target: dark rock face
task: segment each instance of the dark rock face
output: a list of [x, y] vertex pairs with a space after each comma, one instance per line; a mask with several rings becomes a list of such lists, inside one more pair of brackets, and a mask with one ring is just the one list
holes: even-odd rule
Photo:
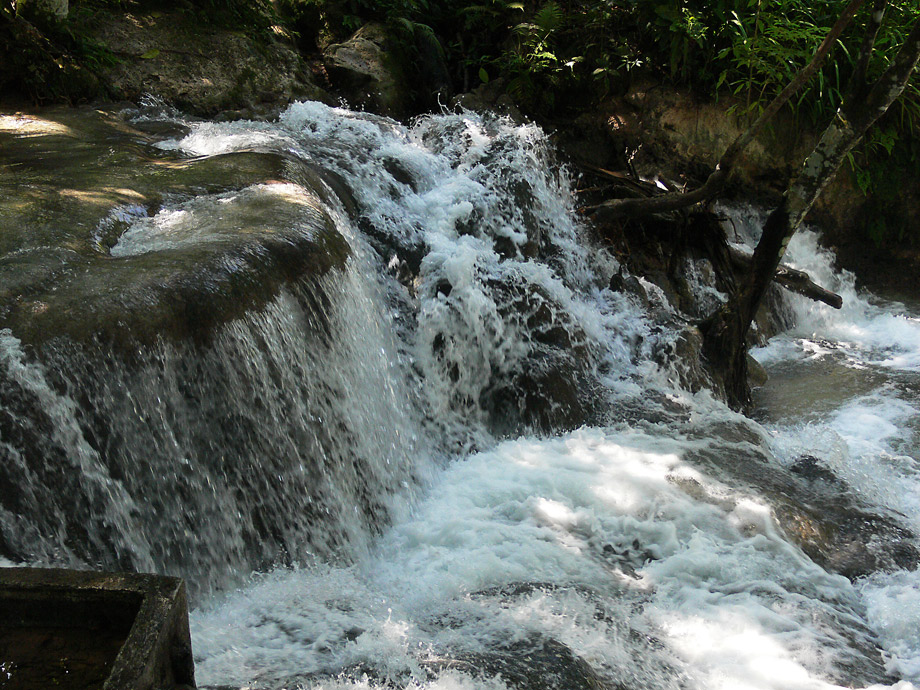
[[606, 683], [588, 663], [579, 657], [567, 646], [553, 639], [536, 636], [529, 639], [513, 642], [489, 652], [461, 654], [446, 661], [430, 664], [435, 670], [454, 669], [463, 671], [472, 676], [488, 678], [499, 675], [507, 686], [516, 690], [628, 690], [623, 685]]
[[443, 48], [430, 27], [414, 23], [392, 27], [372, 23], [364, 26], [344, 42], [328, 46], [323, 53], [323, 62], [334, 91], [343, 97], [353, 107], [400, 119], [419, 112], [436, 111], [449, 96], [452, 88]]
[[96, 70], [110, 97], [116, 100], [139, 101], [148, 94], [182, 110], [209, 117], [226, 110], [285, 104], [296, 99], [330, 100], [327, 94], [316, 85], [305, 62], [292, 48], [277, 42], [259, 42], [239, 32], [229, 31], [196, 19], [195, 13], [184, 11], [152, 13], [134, 16], [123, 12], [115, 13], [96, 11], [83, 30], [120, 58], [116, 62], [100, 64]]
[[368, 24], [343, 43], [330, 45], [324, 52], [324, 64], [337, 91], [342, 94], [354, 108], [363, 109], [398, 118], [407, 115], [410, 111], [408, 86], [404, 70], [395, 58], [388, 31], [384, 26], [377, 24]]
[[601, 420], [601, 389], [594, 377], [592, 353], [588, 339], [571, 316], [540, 289], [512, 284], [494, 287], [508, 294], [502, 317], [510, 323], [519, 322], [530, 341], [530, 352], [505, 376], [497, 376], [494, 384], [484, 390], [480, 403], [488, 413], [493, 431], [499, 435], [514, 434], [526, 429], [547, 433], [569, 430]]

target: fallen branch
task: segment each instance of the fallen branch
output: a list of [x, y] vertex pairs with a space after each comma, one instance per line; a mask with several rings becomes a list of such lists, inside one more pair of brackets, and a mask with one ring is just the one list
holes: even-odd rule
[[610, 180], [612, 184], [627, 191], [631, 195], [629, 198], [639, 197], [646, 199], [660, 193], [661, 190], [653, 183], [636, 179], [627, 173], [613, 171], [586, 163], [579, 163], [578, 166], [584, 170], [604, 179]]
[[[788, 289], [813, 300], [822, 302], [836, 309], [841, 309], [843, 301], [841, 296], [824, 288], [812, 281], [810, 277], [804, 272], [782, 264], [778, 265], [773, 280]], [[753, 261], [753, 255], [734, 247], [729, 246], [729, 255], [733, 266], [740, 271], [750, 271]]]

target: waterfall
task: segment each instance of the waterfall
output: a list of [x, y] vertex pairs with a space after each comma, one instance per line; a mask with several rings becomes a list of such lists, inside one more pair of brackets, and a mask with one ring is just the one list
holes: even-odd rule
[[[89, 270], [197, 262], [204, 249], [219, 257], [196, 275], [222, 314], [201, 327], [137, 336], [144, 303], [99, 336], [0, 331], [0, 555], [12, 562], [157, 571], [184, 575], [193, 587], [192, 634], [199, 682], [210, 687], [413, 688], [480, 690], [597, 688], [827, 690], [841, 686], [908, 689], [919, 681], [916, 598], [920, 505], [918, 490], [917, 318], [905, 307], [868, 298], [832, 269], [832, 257], [805, 231], [790, 245], [790, 260], [845, 296], [847, 307], [837, 315], [786, 294], [789, 330], [754, 352], [770, 373], [754, 420], [731, 411], [708, 392], [691, 356], [695, 320], [723, 300], [706, 260], [688, 258], [680, 269], [689, 289], [683, 312], [650, 280], [635, 276], [593, 240], [576, 212], [573, 177], [555, 157], [550, 137], [535, 125], [465, 112], [426, 116], [408, 124], [315, 103], [297, 103], [272, 122], [195, 123], [170, 114], [182, 133], [156, 143], [157, 154], [178, 163], [269, 156], [271, 180], [166, 195], [156, 208], [125, 203], [93, 229], [93, 249], [107, 255]], [[342, 259], [293, 279], [288, 257], [319, 237]], [[761, 211], [727, 208], [741, 239], [755, 240]], [[167, 287], [156, 308], [179, 314]], [[260, 299], [241, 299], [240, 285], [257, 291]], [[127, 118], [165, 117], [140, 110]]]
[[[0, 331], [0, 378], [4, 407], [2, 432], [3, 484], [16, 490], [2, 497], [2, 538], [6, 553], [30, 563], [177, 573], [187, 577], [193, 590], [219, 588], [257, 567], [316, 558], [351, 558], [386, 520], [397, 494], [402, 501], [427, 473], [427, 458], [416, 450], [424, 439], [390, 327], [380, 309], [380, 287], [363, 275], [374, 270], [355, 255], [343, 272], [332, 272], [316, 284], [303, 282], [284, 289], [269, 304], [221, 327], [205, 343], [162, 338], [129, 351], [102, 341], [76, 342], [59, 337], [27, 351], [9, 330]], [[154, 251], [143, 245], [144, 218], [126, 232], [112, 254]], [[199, 212], [216, 214], [225, 198], [194, 200]], [[161, 211], [154, 220], [190, 214], [187, 208]]]

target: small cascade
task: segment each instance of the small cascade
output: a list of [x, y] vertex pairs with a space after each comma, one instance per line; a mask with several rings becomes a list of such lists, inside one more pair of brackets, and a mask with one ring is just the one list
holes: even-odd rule
[[[145, 156], [184, 170], [196, 181], [117, 203], [65, 250], [25, 243], [1, 270], [44, 264], [0, 322], [0, 552], [8, 562], [157, 571], [185, 575], [195, 591], [192, 631], [199, 682], [206, 687], [518, 690], [679, 689], [831, 690], [841, 687], [908, 689], [918, 682], [915, 597], [920, 527], [916, 348], [920, 329], [906, 308], [865, 298], [830, 269], [830, 256], [803, 230], [790, 247], [789, 260], [846, 298], [842, 313], [783, 296], [786, 332], [755, 352], [772, 377], [759, 391], [756, 420], [734, 413], [709, 393], [695, 353], [701, 336], [694, 323], [724, 299], [706, 259], [690, 257], [678, 268], [687, 287], [676, 306], [663, 287], [630, 272], [592, 242], [575, 212], [572, 180], [539, 127], [471, 113], [433, 114], [409, 124], [314, 103], [297, 103], [273, 122], [193, 123], [173, 114], [131, 111], [135, 123], [166, 117], [171, 138], [146, 142]], [[740, 239], [754, 240], [761, 214], [750, 209], [727, 209]]]
[[637, 370], [633, 364], [657, 346], [641, 308], [608, 289], [610, 277], [618, 268], [616, 261], [590, 249], [574, 213], [574, 200], [566, 171], [555, 163], [546, 136], [538, 127], [469, 113], [426, 117], [407, 127], [381, 117], [331, 108], [318, 103], [300, 103], [283, 113], [277, 128], [252, 123], [202, 124], [180, 140], [161, 145], [195, 155], [226, 153], [258, 145], [286, 147], [304, 161], [322, 166], [349, 190], [351, 218], [388, 271], [390, 300], [402, 310], [403, 342], [424, 385], [425, 411], [454, 450], [488, 447], [496, 437], [528, 431], [545, 432], [603, 421], [607, 391], [600, 381], [605, 375], [626, 379]]
[[[43, 348], [38, 361], [29, 361], [13, 335], [3, 334], [4, 442], [4, 484], [23, 492], [4, 508], [4, 543], [14, 556], [30, 562], [180, 573], [204, 587], [219, 586], [254, 568], [311, 556], [351, 556], [387, 518], [392, 497], [417, 484], [426, 469], [416, 460], [419, 432], [403, 377], [392, 357], [393, 347], [356, 268], [350, 267], [344, 276], [329, 276], [320, 286], [286, 289], [264, 309], [223, 327], [206, 346], [163, 342], [134, 353], [129, 362], [105, 346], [57, 342]], [[29, 531], [20, 530], [16, 513], [29, 515]]]

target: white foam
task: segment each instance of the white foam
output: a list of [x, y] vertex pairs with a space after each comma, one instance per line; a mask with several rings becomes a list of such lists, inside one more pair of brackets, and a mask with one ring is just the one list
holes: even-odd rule
[[[788, 296], [798, 320], [793, 330], [754, 352], [758, 360], [777, 371], [793, 360], [833, 362], [823, 370], [828, 383], [852, 387], [832, 409], [813, 410], [807, 423], [788, 420], [771, 428], [774, 449], [782, 462], [792, 463], [805, 454], [816, 457], [846, 483], [867, 508], [888, 515], [915, 532], [920, 532], [920, 449], [916, 436], [920, 411], [911, 395], [920, 366], [920, 319], [901, 303], [884, 303], [867, 294], [857, 292], [853, 275], [833, 269], [833, 255], [819, 246], [817, 233], [801, 229], [789, 244], [787, 263], [807, 272], [816, 282], [843, 295], [844, 307], [838, 311], [797, 296]], [[867, 609], [867, 618], [885, 650], [887, 671], [904, 679], [894, 687], [913, 689], [920, 680], [920, 585], [917, 572], [873, 573], [857, 585]], [[747, 210], [740, 224], [748, 232], [763, 221], [762, 213]], [[840, 366], [867, 371], [861, 381], [840, 375]], [[896, 372], [902, 385], [889, 381], [885, 369]]]
[[[850, 636], [866, 644], [861, 597], [878, 592], [824, 572], [785, 539], [763, 499], [727, 485], [684, 460], [694, 442], [677, 440], [665, 423], [638, 431], [585, 429], [560, 438], [512, 440], [447, 466], [425, 495], [349, 567], [328, 563], [267, 575], [191, 616], [200, 683], [301, 683], [314, 687], [501, 688], [503, 681], [446, 665], [464, 655], [485, 654], [536, 634], [561, 641], [607, 678], [631, 686], [827, 690], [841, 662], [861, 663]], [[649, 361], [653, 352], [676, 333], [655, 334], [632, 298], [605, 289], [616, 263], [593, 255], [583, 242], [567, 175], [550, 173], [545, 136], [537, 127], [466, 113], [424, 118], [410, 126], [313, 103], [295, 104], [274, 124], [194, 125], [191, 135], [167, 145], [197, 156], [269, 146], [317, 160], [349, 181], [366, 221], [376, 233], [426, 251], [411, 292], [418, 314], [409, 355], [424, 381], [425, 410], [438, 420], [450, 419], [475, 442], [457, 447], [489, 448], [492, 443], [474, 409], [492, 381], [506, 379], [531, 351], [530, 326], [514, 315], [513, 291], [550, 298], [546, 303], [572, 316], [610, 394], [651, 406], [654, 390], [693, 421], [730, 414], [705, 392], [690, 396], [667, 380], [674, 373]], [[790, 359], [820, 362], [842, 355], [845, 364], [904, 371], [920, 368], [920, 325], [915, 318], [856, 295], [851, 276], [838, 276], [810, 233], [798, 232], [787, 258], [830, 288], [844, 293], [847, 306], [841, 313], [798, 300], [798, 329], [757, 354], [771, 365]], [[781, 461], [830, 440], [842, 476], [881, 505], [906, 486], [897, 478], [905, 463], [899, 430], [916, 416], [913, 405], [889, 390], [871, 399], [859, 399], [822, 422], [770, 429]], [[901, 628], [874, 616], [877, 631], [891, 630], [886, 649], [909, 667], [914, 647]], [[651, 301], [660, 311], [670, 309], [658, 288], [645, 283]], [[722, 297], [709, 286], [697, 294], [710, 304]], [[546, 262], [532, 261], [530, 243], [539, 243]], [[914, 510], [903, 497], [891, 506]], [[663, 643], [659, 651], [643, 635]]]
[[238, 151], [265, 148], [274, 148], [292, 143], [278, 128], [267, 123], [247, 121], [238, 121], [229, 123], [198, 122], [191, 125], [191, 132], [180, 139], [169, 139], [153, 144], [158, 148], [169, 151], [178, 151], [195, 156], [210, 156]]
[[[422, 671], [431, 660], [487, 650], [505, 641], [539, 633], [563, 642], [610, 679], [625, 679], [635, 664], [645, 665], [645, 688], [677, 688], [677, 676], [691, 677], [700, 688], [821, 689], [835, 687], [821, 678], [850, 653], [835, 621], [858, 617], [856, 595], [846, 579], [825, 573], [784, 540], [768, 509], [754, 497], [736, 492], [682, 462], [679, 443], [634, 432], [615, 434], [598, 430], [583, 430], [559, 439], [510, 441], [449, 467], [411, 516], [388, 531], [369, 558], [346, 570], [321, 566], [311, 571], [275, 573], [211, 610], [195, 612], [192, 619], [202, 683], [245, 683], [367, 663], [394, 677], [406, 675], [426, 687], [439, 687]], [[669, 651], [665, 658], [646, 645], [630, 642], [629, 627], [661, 640]], [[525, 583], [552, 583], [517, 596], [496, 594], [496, 589]], [[351, 626], [361, 631], [349, 642], [342, 633]], [[610, 618], [598, 617], [597, 592]], [[494, 677], [470, 687], [494, 687]], [[443, 628], [436, 621], [456, 621]]]
[[[798, 229], [789, 244], [783, 261], [792, 267], [804, 271], [818, 284], [841, 295], [844, 305], [840, 310], [789, 292], [787, 298], [795, 313], [797, 323], [787, 336], [797, 339], [806, 357], [840, 350], [847, 354], [851, 362], [858, 365], [870, 364], [901, 370], [920, 371], [920, 316], [910, 313], [904, 305], [896, 302], [880, 304], [869, 295], [856, 289], [855, 276], [848, 271], [836, 269], [834, 253], [821, 246], [818, 233], [807, 227]], [[734, 225], [747, 245], [754, 246], [767, 215], [764, 211], [747, 207], [727, 211], [736, 220]], [[786, 348], [783, 337], [755, 356], [772, 361], [783, 355], [769, 353], [776, 347]]]
[[889, 672], [898, 675], [911, 682], [920, 683], [920, 571], [892, 573], [879, 573], [868, 578], [860, 584], [861, 592], [867, 603], [869, 622], [878, 633], [882, 644], [887, 654], [886, 667]]

